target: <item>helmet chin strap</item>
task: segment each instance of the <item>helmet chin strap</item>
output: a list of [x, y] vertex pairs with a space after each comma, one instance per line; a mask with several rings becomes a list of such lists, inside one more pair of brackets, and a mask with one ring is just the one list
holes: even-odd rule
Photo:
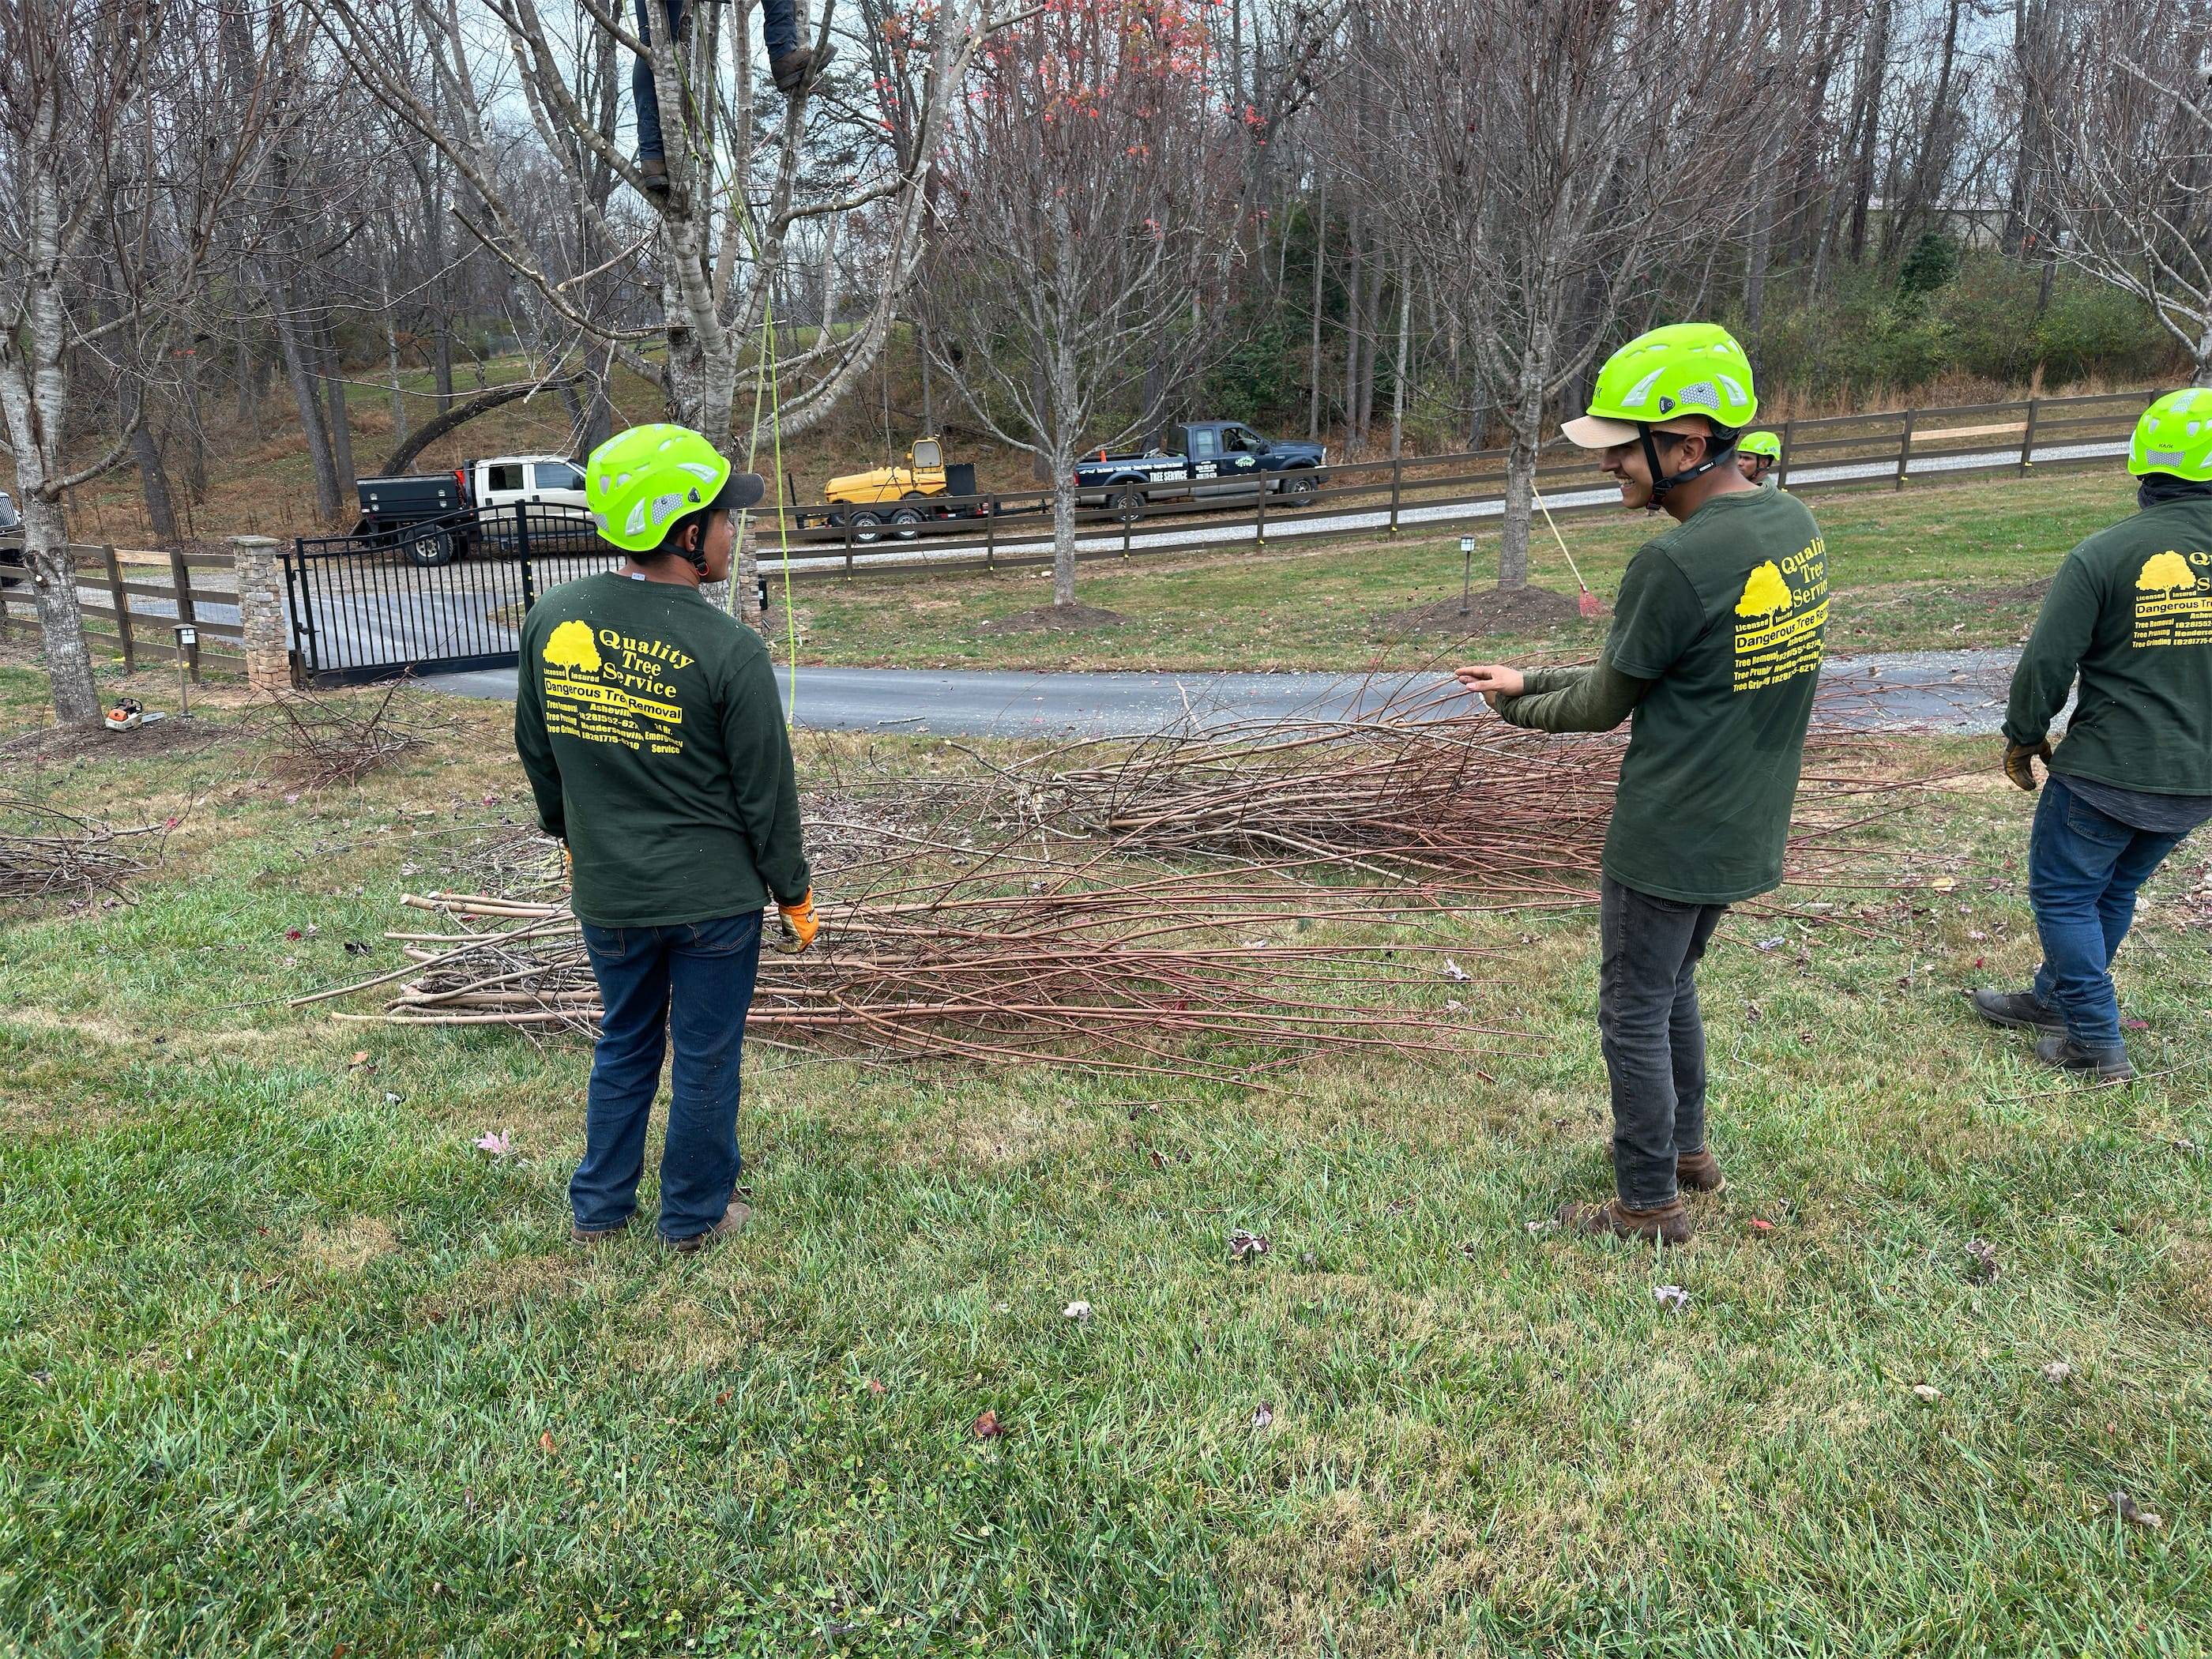
[[1666, 495], [1674, 488], [1692, 481], [1713, 470], [1734, 451], [1732, 445], [1711, 453], [1714, 438], [1708, 436], [1709, 454], [1697, 465], [1676, 474], [1662, 474], [1651, 425], [1638, 423], [1642, 448], [1652, 480], [1650, 496], [1644, 505], [1646, 512], [1660, 511]]

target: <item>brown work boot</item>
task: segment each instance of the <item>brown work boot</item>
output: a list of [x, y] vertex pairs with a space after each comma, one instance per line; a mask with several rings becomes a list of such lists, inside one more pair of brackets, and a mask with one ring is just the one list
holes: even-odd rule
[[706, 1231], [680, 1239], [663, 1239], [668, 1249], [679, 1254], [691, 1254], [704, 1251], [723, 1238], [740, 1231], [750, 1218], [752, 1208], [742, 1200], [733, 1197], [720, 1220]]
[[817, 56], [811, 47], [802, 47], [792, 52], [771, 60], [770, 66], [773, 81], [777, 90], [787, 95], [795, 96], [812, 87], [836, 54], [836, 47], [830, 44]]
[[656, 196], [667, 196], [671, 191], [671, 183], [665, 160], [661, 157], [641, 158], [640, 165], [645, 191]]
[[1678, 1153], [1676, 1169], [1677, 1185], [1701, 1193], [1716, 1193], [1723, 1189], [1726, 1182], [1717, 1158], [1708, 1149], [1694, 1153]]
[[1691, 1237], [1692, 1227], [1688, 1214], [1679, 1198], [1661, 1207], [1645, 1210], [1631, 1207], [1618, 1197], [1598, 1203], [1570, 1203], [1561, 1206], [1555, 1218], [1565, 1228], [1595, 1236], [1611, 1236], [1680, 1245]]
[[572, 1243], [580, 1246], [596, 1245], [614, 1238], [625, 1231], [629, 1224], [629, 1218], [626, 1218], [612, 1226], [600, 1229], [588, 1229], [572, 1224], [570, 1237]]
[[[1724, 1189], [1726, 1182], [1715, 1156], [1707, 1149], [1693, 1154], [1678, 1153], [1676, 1169], [1677, 1185], [1702, 1193], [1714, 1193]], [[1615, 1163], [1615, 1151], [1609, 1139], [1605, 1145], [1605, 1155], [1609, 1164]]]

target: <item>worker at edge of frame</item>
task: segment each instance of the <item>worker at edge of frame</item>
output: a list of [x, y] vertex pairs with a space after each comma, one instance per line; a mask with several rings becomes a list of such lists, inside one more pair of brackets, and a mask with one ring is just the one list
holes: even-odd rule
[[[2197, 386], [2158, 398], [2141, 417], [2131, 437], [2129, 471], [2139, 479], [2137, 512], [2080, 542], [2061, 563], [2014, 671], [2003, 728], [2005, 775], [2022, 790], [2036, 791], [2035, 760], [2047, 769], [2029, 832], [2027, 884], [2043, 957], [2028, 989], [1973, 991], [1974, 1008], [1993, 1024], [2036, 1031], [2035, 1054], [2046, 1063], [2109, 1083], [2133, 1080], [2111, 967], [2133, 920], [2138, 890], [2189, 834], [2212, 817], [2212, 390]], [[2055, 751], [2048, 732], [2071, 691], [2075, 709]]]
[[1571, 442], [1599, 453], [1626, 508], [1666, 513], [1678, 522], [1639, 547], [1625, 569], [1608, 635], [1595, 665], [1524, 672], [1498, 664], [1462, 667], [1456, 677], [1513, 725], [1552, 732], [1599, 732], [1632, 722], [1601, 863], [1599, 1033], [1610, 1082], [1615, 1196], [1560, 1207], [1557, 1219], [1571, 1231], [1682, 1243], [1692, 1231], [1681, 1190], [1719, 1191], [1724, 1181], [1706, 1131], [1707, 1068], [1695, 969], [1728, 906], [1778, 886], [1824, 646], [1829, 599], [1825, 545], [1813, 515], [1796, 496], [1746, 479], [1734, 463], [1735, 445], [1758, 410], [1751, 366], [1740, 343], [1717, 324], [1664, 326], [1629, 342], [1603, 364], [1585, 415], [1562, 428]]
[[741, 1229], [751, 1213], [737, 1186], [743, 1166], [737, 1139], [744, 1028], [755, 991], [767, 904], [777, 903], [783, 951], [805, 951], [817, 932], [793, 757], [769, 656], [758, 636], [702, 596], [702, 584], [728, 580], [738, 514], [763, 498], [763, 479], [733, 468], [698, 432], [658, 423], [625, 431], [596, 449], [586, 462], [586, 498], [601, 538], [628, 555], [624, 566], [560, 585], [535, 601], [522, 626], [514, 737], [545, 833], [562, 840], [571, 860], [572, 903], [604, 1008], [587, 1088], [585, 1153], [570, 1182], [573, 1243], [596, 1246], [625, 1230], [635, 1213], [650, 1113], [672, 1036], [671, 1093], [660, 1173], [659, 1237], [672, 1250], [694, 1253]]
[[1736, 465], [1740, 472], [1749, 482], [1755, 484], [1764, 483], [1779, 463], [1782, 453], [1781, 441], [1778, 434], [1769, 430], [1758, 430], [1744, 434], [1735, 445]]

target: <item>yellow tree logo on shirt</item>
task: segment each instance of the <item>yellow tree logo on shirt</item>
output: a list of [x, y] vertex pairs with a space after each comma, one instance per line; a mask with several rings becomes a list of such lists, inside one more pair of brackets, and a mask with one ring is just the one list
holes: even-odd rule
[[2197, 582], [2185, 559], [2177, 551], [2168, 550], [2154, 556], [2144, 563], [2136, 582], [2136, 590], [2170, 595], [2179, 591], [2193, 589]]
[[552, 665], [598, 676], [603, 668], [603, 661], [587, 622], [572, 619], [556, 627], [548, 640], [543, 653], [544, 661]]
[[1747, 617], [1765, 617], [1787, 610], [1792, 603], [1791, 591], [1779, 568], [1771, 560], [1762, 562], [1751, 572], [1743, 593], [1735, 609], [1736, 616]]

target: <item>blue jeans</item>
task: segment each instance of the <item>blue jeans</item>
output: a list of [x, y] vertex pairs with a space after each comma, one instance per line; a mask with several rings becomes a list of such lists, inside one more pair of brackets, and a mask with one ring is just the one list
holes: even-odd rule
[[[643, 56], [634, 57], [632, 73], [633, 100], [637, 127], [637, 154], [641, 159], [665, 159], [665, 143], [651, 63]], [[771, 64], [799, 50], [799, 43], [794, 0], [762, 0], [764, 41]], [[672, 41], [682, 31], [686, 0], [636, 0], [640, 38], [649, 46], [653, 42], [653, 15], [657, 11], [665, 21]]]
[[736, 1135], [744, 1029], [758, 969], [762, 913], [753, 913], [658, 928], [605, 928], [586, 923], [581, 930], [605, 1011], [588, 1085], [586, 1152], [569, 1188], [575, 1224], [589, 1231], [616, 1227], [634, 1213], [648, 1121], [671, 1031], [675, 1038], [671, 1095], [661, 1170], [659, 1231], [665, 1239], [682, 1239], [705, 1232], [720, 1220], [733, 1193], [741, 1165]]
[[2080, 1048], [2101, 1055], [2124, 1049], [2116, 993], [2109, 968], [2131, 924], [2137, 890], [2185, 835], [2142, 831], [2111, 817], [2068, 790], [2059, 776], [2047, 776], [2035, 812], [2029, 848], [2029, 893], [2045, 956], [2033, 988], [2037, 1000], [2062, 1012], [2069, 1035]]

